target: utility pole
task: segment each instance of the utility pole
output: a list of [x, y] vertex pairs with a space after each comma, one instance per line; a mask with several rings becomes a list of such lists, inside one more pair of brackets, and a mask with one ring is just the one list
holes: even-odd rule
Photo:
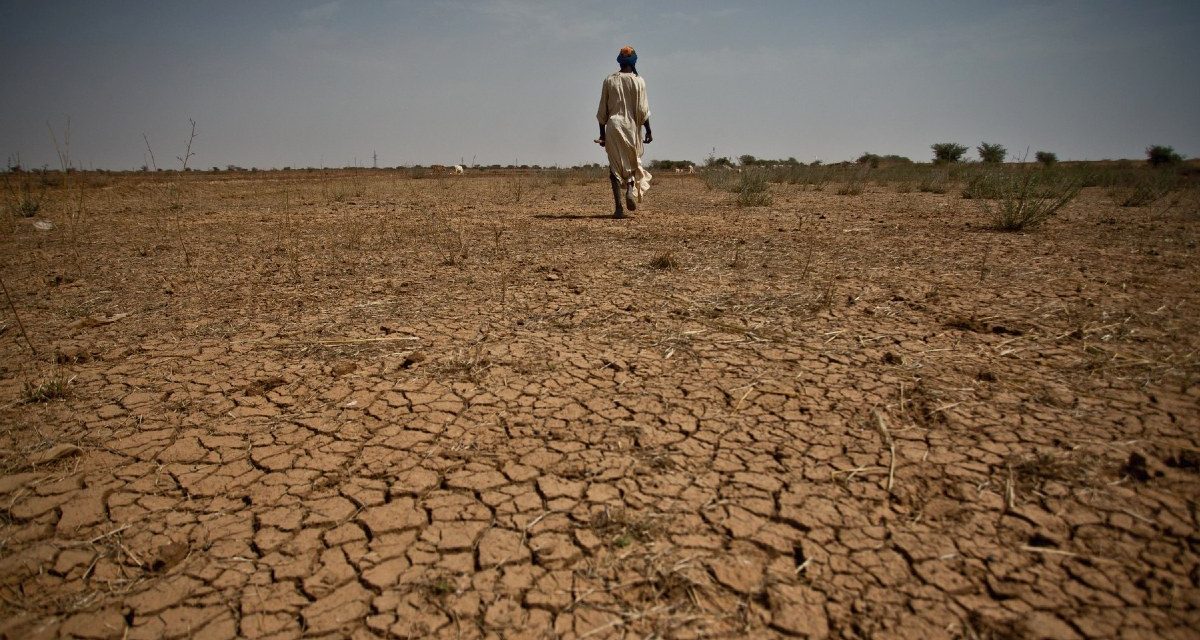
[[373, 150], [373, 169], [378, 169], [378, 167], [377, 154], [375, 150]]

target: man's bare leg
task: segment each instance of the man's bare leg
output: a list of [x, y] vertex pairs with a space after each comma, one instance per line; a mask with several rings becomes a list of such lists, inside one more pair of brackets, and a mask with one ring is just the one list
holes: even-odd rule
[[614, 218], [624, 218], [624, 212], [622, 208], [621, 198], [622, 198], [620, 181], [618, 179], [612, 172], [609, 173], [610, 179], [615, 205]]
[[637, 207], [635, 180], [634, 178], [630, 178], [626, 187], [625, 194], [625, 203], [627, 208], [631, 211], [635, 211]]

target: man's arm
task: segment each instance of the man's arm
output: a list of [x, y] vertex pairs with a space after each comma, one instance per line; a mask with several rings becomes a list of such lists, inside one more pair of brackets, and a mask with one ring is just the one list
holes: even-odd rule
[[651, 125], [649, 119], [644, 122], [645, 132], [645, 136], [643, 142], [646, 144], [652, 143], [653, 139], [651, 129]]
[[599, 134], [598, 143], [603, 147], [605, 143], [605, 126], [609, 117], [608, 108], [608, 101], [607, 97], [608, 91], [608, 84], [607, 80], [602, 83], [602, 87], [599, 105], [597, 113], [597, 118], [599, 125]]

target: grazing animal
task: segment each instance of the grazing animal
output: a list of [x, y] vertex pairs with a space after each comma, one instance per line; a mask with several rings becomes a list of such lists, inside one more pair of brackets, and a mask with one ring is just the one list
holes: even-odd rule
[[453, 168], [453, 174], [456, 175], [460, 175], [464, 174], [464, 167], [461, 165], [455, 165]]
[[687, 167], [687, 171], [685, 171], [689, 174], [694, 174], [695, 172], [695, 166], [693, 165], [688, 165]]

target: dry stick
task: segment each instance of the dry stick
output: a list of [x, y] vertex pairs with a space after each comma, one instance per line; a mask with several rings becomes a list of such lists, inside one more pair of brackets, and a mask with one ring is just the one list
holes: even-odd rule
[[382, 337], [355, 339], [343, 339], [319, 340], [310, 342], [306, 341], [298, 341], [277, 345], [280, 346], [289, 346], [303, 344], [315, 344], [327, 346], [332, 345], [343, 345], [367, 343], [399, 341], [420, 341], [422, 338], [415, 336], [386, 336]]
[[2, 277], [0, 277], [0, 286], [22, 334], [33, 355], [37, 357], [37, 351], [33, 344], [29, 338], [24, 326], [18, 315], [17, 311]]
[[889, 458], [888, 475], [886, 487], [887, 492], [890, 496], [893, 492], [895, 465], [896, 460], [895, 443], [891, 436], [882, 413], [875, 410], [875, 414], [877, 425], [877, 429], [881, 436], [884, 442], [889, 447]]
[[[178, 185], [173, 185], [172, 194], [175, 202], [171, 203], [177, 208], [178, 213], [176, 219], [180, 237], [180, 244], [184, 255], [185, 267], [190, 269], [190, 255], [185, 237], [183, 226], [182, 207], [178, 201]], [[195, 129], [196, 123], [194, 119], [189, 118], [191, 129], [184, 156], [176, 156], [180, 160], [183, 172], [188, 171], [188, 163], [190, 159], [194, 154], [191, 150], [192, 145], [196, 135]]]
[[1014, 475], [1013, 468], [1009, 465], [1005, 485], [1005, 511], [1013, 511], [1016, 507], [1015, 503], [1016, 499]]
[[144, 131], [142, 134], [150, 159], [151, 163], [151, 167], [157, 172], [158, 168], [156, 162], [151, 146], [149, 142], [147, 134]]

